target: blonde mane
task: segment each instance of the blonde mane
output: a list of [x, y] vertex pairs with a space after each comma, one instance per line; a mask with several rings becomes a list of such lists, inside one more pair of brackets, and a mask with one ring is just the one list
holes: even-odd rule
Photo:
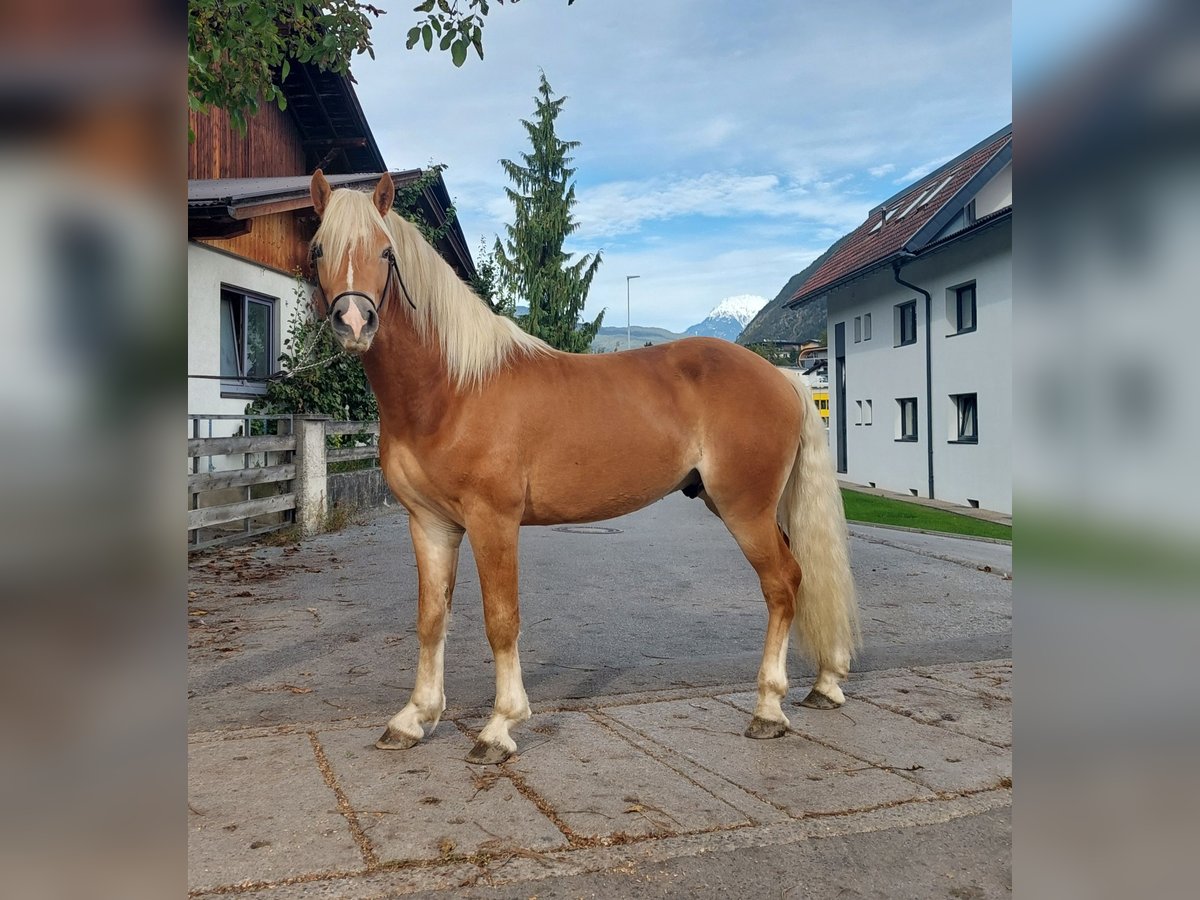
[[400, 273], [416, 307], [415, 311], [401, 295], [392, 299], [395, 308], [411, 316], [419, 337], [427, 343], [437, 342], [453, 383], [461, 389], [480, 385], [513, 357], [553, 353], [551, 346], [521, 330], [511, 319], [493, 313], [424, 238], [416, 227], [391, 210], [385, 219], [380, 216], [369, 195], [344, 188], [332, 192], [313, 242], [320, 243], [327, 258], [335, 260], [358, 249], [375, 236], [383, 236], [392, 246]]

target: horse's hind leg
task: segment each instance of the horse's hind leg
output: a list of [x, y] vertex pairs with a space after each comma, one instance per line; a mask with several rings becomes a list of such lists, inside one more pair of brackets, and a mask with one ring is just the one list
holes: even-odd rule
[[418, 618], [419, 658], [414, 688], [409, 703], [391, 719], [375, 747], [382, 749], [403, 750], [414, 746], [425, 734], [425, 725], [432, 734], [445, 708], [444, 679], [444, 647], [448, 615], [454, 587], [462, 529], [450, 523], [420, 521], [413, 516], [410, 526], [418, 568], [419, 585]]
[[722, 518], [759, 577], [762, 591], [768, 607], [768, 623], [763, 656], [757, 680], [758, 697], [753, 719], [744, 734], [748, 737], [759, 739], [780, 737], [785, 733], [789, 724], [781, 705], [788, 688], [786, 668], [789, 630], [794, 616], [797, 592], [801, 579], [800, 567], [791, 554], [772, 512], [749, 519], [735, 518], [727, 514]]
[[518, 590], [518, 523], [493, 520], [482, 523], [469, 522], [469, 534], [479, 570], [484, 608], [485, 628], [496, 666], [496, 690], [493, 714], [467, 758], [468, 762], [484, 765], [502, 763], [516, 750], [516, 744], [509, 733], [510, 727], [530, 718], [530, 709], [522, 678], [518, 648], [520, 620]]

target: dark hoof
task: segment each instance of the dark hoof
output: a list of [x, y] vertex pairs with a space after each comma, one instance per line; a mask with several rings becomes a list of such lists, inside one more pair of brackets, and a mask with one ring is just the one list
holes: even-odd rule
[[755, 715], [744, 733], [746, 737], [759, 740], [779, 738], [787, 732], [787, 724], [782, 721], [772, 721], [756, 716]]
[[511, 756], [510, 752], [501, 746], [478, 741], [474, 746], [466, 758], [467, 762], [478, 765], [497, 765], [507, 760]]
[[837, 709], [843, 704], [837, 702], [813, 688], [804, 699], [799, 702], [801, 706], [813, 709], [830, 710]]
[[386, 750], [406, 750], [416, 745], [420, 739], [411, 737], [402, 733], [394, 731], [389, 727], [375, 743], [375, 748]]

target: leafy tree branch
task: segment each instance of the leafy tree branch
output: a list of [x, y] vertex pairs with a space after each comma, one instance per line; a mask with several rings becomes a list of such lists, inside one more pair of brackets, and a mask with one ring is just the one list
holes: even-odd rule
[[[281, 86], [294, 63], [312, 64], [322, 70], [347, 74], [352, 55], [366, 53], [373, 58], [372, 25], [387, 11], [363, 0], [188, 0], [188, 101], [190, 110], [206, 115], [213, 107], [227, 111], [236, 130], [244, 133], [248, 119], [256, 113], [260, 102], [275, 103], [282, 111], [288, 102]], [[507, 0], [426, 0], [412, 9], [423, 16], [408, 33], [408, 50], [420, 43], [430, 52], [436, 43], [440, 51], [449, 51], [454, 66], [463, 66], [470, 48], [483, 59], [482, 31], [492, 5], [503, 5]]]
[[257, 111], [259, 102], [275, 102], [282, 111], [287, 101], [281, 87], [294, 62], [313, 64], [323, 71], [348, 72], [350, 57], [355, 53], [374, 54], [370, 39], [371, 24], [386, 11], [361, 0], [189, 0], [188, 99], [190, 109], [205, 114], [213, 107], [225, 110], [236, 130], [244, 132], [247, 119]]

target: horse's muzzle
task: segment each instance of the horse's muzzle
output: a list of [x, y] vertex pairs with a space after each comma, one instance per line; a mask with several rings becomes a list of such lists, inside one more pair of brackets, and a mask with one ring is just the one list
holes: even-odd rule
[[362, 353], [368, 350], [379, 325], [379, 319], [374, 303], [365, 295], [347, 292], [340, 295], [334, 301], [329, 314], [330, 327], [340, 346], [347, 352]]

